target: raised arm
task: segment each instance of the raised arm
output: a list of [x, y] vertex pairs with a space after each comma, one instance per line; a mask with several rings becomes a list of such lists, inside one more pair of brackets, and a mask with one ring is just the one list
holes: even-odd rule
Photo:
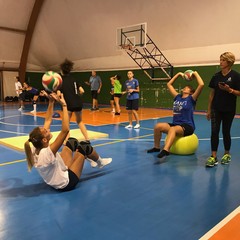
[[44, 96], [48, 98], [49, 100], [48, 108], [47, 108], [45, 120], [44, 124], [44, 128], [49, 129], [50, 129], [50, 126], [52, 122], [52, 118], [54, 105], [55, 100], [52, 96], [47, 94], [45, 91], [41, 91], [42, 96]]
[[69, 125], [69, 119], [67, 107], [65, 100], [62, 93], [61, 94], [59, 90], [58, 93], [59, 94], [52, 94], [52, 96], [55, 100], [56, 101], [60, 103], [62, 107], [63, 111], [62, 112], [62, 128], [60, 132], [54, 142], [50, 144], [50, 147], [52, 151], [54, 154], [59, 150], [68, 134], [70, 130]]
[[192, 98], [195, 100], [197, 100], [198, 97], [201, 93], [204, 86], [204, 83], [201, 77], [196, 70], [195, 72], [194, 70], [193, 75], [196, 79], [198, 84], [197, 88], [193, 94], [192, 93]]
[[114, 82], [116, 78], [116, 75], [112, 77], [110, 77], [111, 85], [114, 86]]
[[178, 73], [174, 75], [172, 79], [167, 83], [167, 86], [171, 95], [174, 97], [178, 95], [179, 94], [175, 89], [173, 85], [173, 84], [177, 78], [181, 76], [182, 78], [184, 74], [182, 72], [178, 72]]

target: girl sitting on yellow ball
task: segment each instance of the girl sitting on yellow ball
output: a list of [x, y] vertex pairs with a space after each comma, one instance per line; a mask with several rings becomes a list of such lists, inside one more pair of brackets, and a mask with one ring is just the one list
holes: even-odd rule
[[194, 108], [195, 110], [196, 101], [200, 94], [204, 86], [204, 82], [196, 70], [192, 74], [192, 78], [196, 78], [198, 85], [196, 91], [190, 85], [186, 85], [181, 91], [181, 93], [178, 93], [173, 86], [173, 84], [178, 77], [184, 77], [184, 73], [180, 72], [175, 75], [167, 84], [169, 91], [174, 98], [173, 105], [173, 119], [172, 123], [157, 123], [154, 128], [154, 147], [146, 151], [149, 153], [156, 152], [160, 152], [160, 142], [162, 137], [162, 133], [166, 133], [167, 137], [165, 143], [165, 145], [162, 150], [157, 156], [159, 158], [169, 155], [170, 149], [176, 137], [180, 137], [192, 135], [195, 129], [195, 125], [193, 116]]

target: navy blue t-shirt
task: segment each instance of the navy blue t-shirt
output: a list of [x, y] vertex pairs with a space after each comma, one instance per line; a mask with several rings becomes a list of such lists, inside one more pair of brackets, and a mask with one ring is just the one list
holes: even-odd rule
[[174, 98], [173, 107], [173, 124], [176, 125], [180, 125], [184, 123], [189, 125], [193, 127], [193, 129], [195, 129], [195, 125], [193, 117], [193, 113], [195, 108], [196, 102], [192, 97], [191, 95], [183, 99], [181, 94], [179, 94]]

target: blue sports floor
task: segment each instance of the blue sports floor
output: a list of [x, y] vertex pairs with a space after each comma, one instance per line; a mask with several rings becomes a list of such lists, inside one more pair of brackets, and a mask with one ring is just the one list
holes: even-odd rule
[[[232, 162], [227, 166], [219, 165], [214, 168], [205, 168], [205, 162], [210, 153], [210, 123], [203, 114], [195, 114], [196, 127], [196, 133], [199, 139], [199, 146], [196, 154], [187, 156], [171, 155], [159, 163], [156, 154], [147, 154], [146, 149], [153, 147], [153, 126], [159, 121], [170, 122], [172, 117], [142, 120], [140, 129], [125, 129], [127, 122], [97, 126], [86, 125], [89, 130], [103, 132], [109, 134], [109, 139], [100, 139], [91, 141], [93, 145], [102, 157], [112, 157], [114, 162], [102, 169], [91, 168], [87, 161], [85, 164], [81, 181], [74, 191], [62, 193], [57, 192], [46, 185], [35, 170], [28, 172], [24, 153], [1, 145], [0, 147], [0, 240], [7, 240], [48, 240], [52, 239], [65, 240], [104, 240], [195, 240], [200, 238], [236, 208], [240, 205], [240, 165], [239, 154], [240, 142], [239, 135], [240, 118], [234, 118], [232, 130]], [[7, 104], [0, 104], [0, 138], [20, 136], [28, 134], [35, 126], [43, 124], [44, 119], [21, 113], [17, 110], [17, 105]], [[54, 120], [51, 131], [58, 131], [61, 126], [61, 120]], [[221, 138], [219, 148], [219, 159], [223, 153], [223, 144]], [[46, 111], [46, 105], [39, 106], [37, 111]], [[76, 123], [71, 123], [71, 129], [77, 129]], [[24, 112], [32, 111], [30, 104]]]

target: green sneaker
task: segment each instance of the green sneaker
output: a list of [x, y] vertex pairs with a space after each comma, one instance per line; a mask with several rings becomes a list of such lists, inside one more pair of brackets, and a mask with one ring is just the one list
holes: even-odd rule
[[217, 158], [215, 158], [211, 156], [211, 157], [208, 158], [206, 162], [206, 167], [213, 167], [217, 165], [218, 165], [218, 161]]
[[225, 164], [223, 165], [229, 164], [229, 163], [231, 160], [231, 155], [229, 154], [224, 154], [224, 155], [221, 160], [221, 164]]

